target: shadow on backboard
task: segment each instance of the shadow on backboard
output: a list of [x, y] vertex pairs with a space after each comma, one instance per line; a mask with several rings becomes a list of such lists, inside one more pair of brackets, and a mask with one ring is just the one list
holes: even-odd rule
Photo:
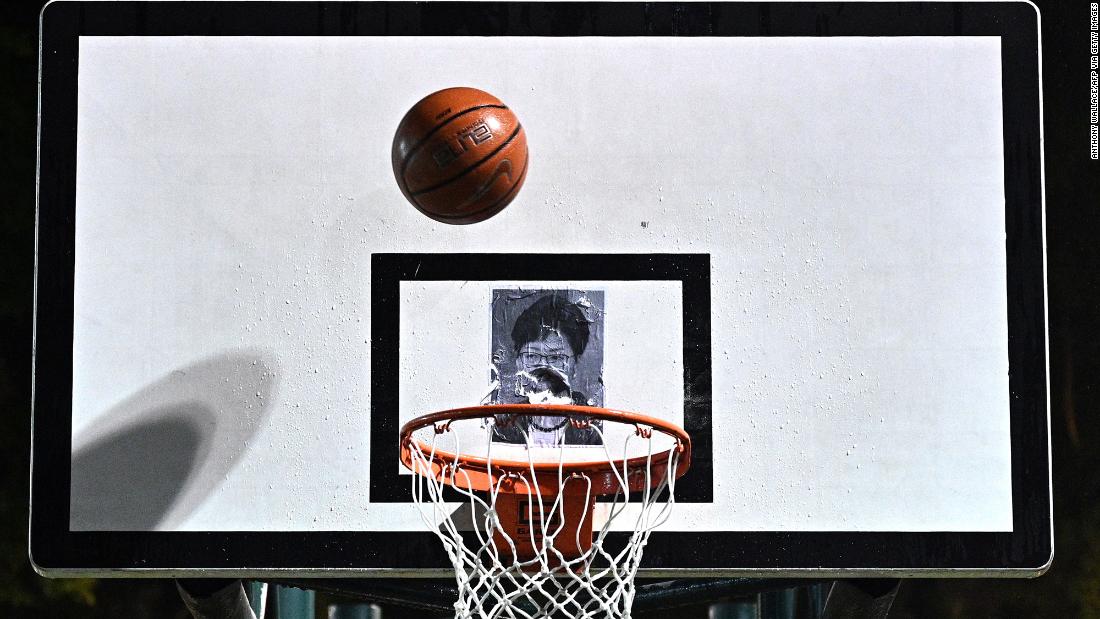
[[266, 419], [276, 389], [275, 366], [270, 351], [240, 350], [221, 354], [186, 366], [145, 387], [96, 418], [93, 425], [74, 437], [71, 465], [70, 529], [74, 530], [174, 530], [224, 481], [246, 450], [250, 441]]

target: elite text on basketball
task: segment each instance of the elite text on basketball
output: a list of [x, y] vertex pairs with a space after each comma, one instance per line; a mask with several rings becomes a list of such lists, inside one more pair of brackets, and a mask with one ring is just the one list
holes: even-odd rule
[[493, 137], [490, 127], [486, 122], [480, 121], [463, 129], [452, 138], [439, 144], [433, 152], [432, 158], [440, 168], [445, 167], [471, 148], [485, 142]]

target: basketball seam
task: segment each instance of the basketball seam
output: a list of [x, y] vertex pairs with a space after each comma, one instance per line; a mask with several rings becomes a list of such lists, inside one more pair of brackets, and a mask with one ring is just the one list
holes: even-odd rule
[[460, 219], [478, 216], [491, 211], [499, 204], [506, 200], [516, 192], [521, 185], [525, 177], [529, 161], [529, 156], [525, 156], [525, 160], [524, 165], [516, 181], [506, 193], [490, 205], [477, 211], [470, 213], [458, 215], [450, 215], [434, 213], [431, 215], [444, 219]]
[[412, 197], [420, 196], [431, 192], [441, 188], [466, 175], [493, 157], [510, 144], [518, 135], [523, 129], [521, 124], [517, 124], [516, 128], [506, 141], [500, 145], [484, 157], [471, 165], [458, 174], [450, 178], [423, 189], [416, 192], [409, 192]]
[[420, 148], [424, 146], [433, 135], [453, 121], [471, 112], [481, 109], [490, 108], [494, 108], [508, 110], [507, 106], [500, 104], [486, 104], [476, 106], [463, 110], [452, 116], [442, 123], [435, 126], [414, 145], [402, 161], [400, 172], [400, 179], [404, 183], [406, 191], [411, 194], [407, 180], [405, 176], [408, 164], [412, 157]]

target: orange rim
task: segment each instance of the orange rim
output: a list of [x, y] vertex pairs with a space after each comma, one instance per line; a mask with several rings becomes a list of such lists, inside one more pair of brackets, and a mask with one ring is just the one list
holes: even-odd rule
[[[400, 432], [400, 457], [404, 466], [415, 472], [412, 456], [414, 441], [422, 455], [431, 454], [432, 475], [435, 479], [472, 490], [489, 491], [503, 481], [502, 491], [515, 493], [552, 495], [564, 491], [563, 479], [582, 473], [593, 483], [584, 490], [596, 495], [614, 494], [621, 489], [620, 474], [626, 479], [629, 491], [637, 491], [657, 485], [667, 472], [670, 453], [677, 452], [675, 476], [680, 478], [689, 469], [691, 458], [691, 438], [680, 426], [643, 414], [604, 408], [569, 405], [532, 404], [502, 404], [459, 408], [424, 415], [405, 423]], [[467, 456], [437, 449], [411, 436], [418, 430], [434, 425], [437, 434], [448, 431], [450, 423], [462, 420], [495, 417], [501, 415], [533, 416], [544, 415], [603, 420], [635, 426], [637, 434], [645, 436], [645, 432], [659, 431], [677, 441], [673, 449], [631, 458], [562, 463], [558, 462], [534, 462]], [[462, 471], [461, 477], [454, 474], [458, 470]]]

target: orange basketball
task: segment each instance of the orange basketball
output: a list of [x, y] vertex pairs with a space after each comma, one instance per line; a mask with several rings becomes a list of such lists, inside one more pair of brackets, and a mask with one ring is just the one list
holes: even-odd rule
[[414, 105], [399, 123], [392, 146], [392, 164], [397, 182], [404, 196], [421, 212], [438, 221], [454, 224], [468, 224], [482, 221], [498, 213], [513, 200], [523, 184], [527, 170], [528, 156], [525, 132], [515, 114], [497, 98], [483, 91], [466, 87], [453, 87], [430, 94]]

